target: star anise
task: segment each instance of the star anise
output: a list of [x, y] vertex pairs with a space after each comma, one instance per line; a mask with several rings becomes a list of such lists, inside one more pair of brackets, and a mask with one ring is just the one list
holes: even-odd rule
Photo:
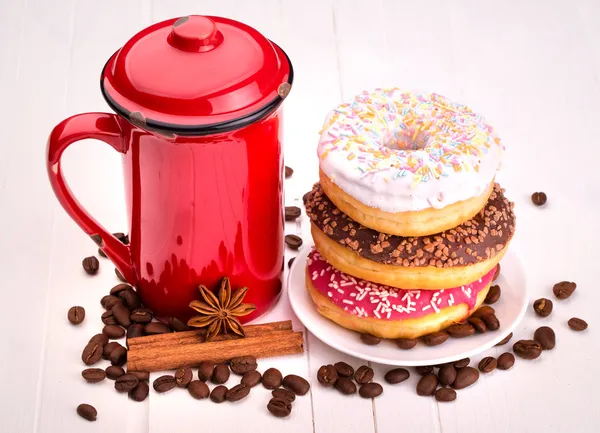
[[207, 327], [206, 342], [210, 341], [221, 332], [226, 334], [230, 331], [244, 338], [245, 334], [243, 328], [237, 317], [248, 315], [256, 309], [255, 304], [242, 303], [243, 299], [247, 292], [248, 288], [246, 287], [239, 289], [232, 294], [230, 281], [226, 276], [222, 281], [217, 297], [203, 285], [199, 286], [200, 294], [203, 301], [194, 300], [188, 305], [201, 314], [191, 318], [188, 322], [188, 326], [201, 328]]

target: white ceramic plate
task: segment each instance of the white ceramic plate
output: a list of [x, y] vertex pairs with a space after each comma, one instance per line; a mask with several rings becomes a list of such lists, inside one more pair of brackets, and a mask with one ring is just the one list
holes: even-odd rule
[[358, 333], [346, 329], [320, 315], [312, 301], [305, 286], [305, 268], [307, 257], [313, 246], [306, 244], [293, 263], [288, 282], [289, 299], [294, 312], [309, 331], [326, 344], [340, 351], [362, 359], [389, 365], [409, 366], [432, 365], [450, 362], [475, 355], [495, 345], [511, 332], [523, 318], [528, 304], [528, 298], [525, 273], [517, 255], [509, 250], [501, 261], [501, 275], [495, 283], [500, 285], [502, 290], [501, 299], [493, 305], [501, 325], [500, 330], [460, 339], [450, 339], [441, 345], [429, 348], [421, 343], [411, 350], [400, 350], [393, 341], [385, 340], [376, 346], [369, 346], [361, 342]]

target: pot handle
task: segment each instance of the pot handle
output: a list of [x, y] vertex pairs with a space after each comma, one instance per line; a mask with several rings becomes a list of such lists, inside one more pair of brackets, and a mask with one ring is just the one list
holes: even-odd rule
[[129, 246], [125, 245], [97, 222], [82, 206], [74, 196], [63, 177], [60, 163], [61, 157], [66, 148], [73, 143], [85, 139], [94, 139], [103, 141], [111, 146], [120, 153], [126, 153], [125, 139], [116, 115], [105, 113], [84, 113], [66, 119], [57, 125], [50, 134], [47, 145], [47, 157], [46, 162], [49, 179], [55, 194], [62, 206], [68, 214], [92, 239], [106, 254], [112, 261], [127, 281], [133, 285], [137, 283]]

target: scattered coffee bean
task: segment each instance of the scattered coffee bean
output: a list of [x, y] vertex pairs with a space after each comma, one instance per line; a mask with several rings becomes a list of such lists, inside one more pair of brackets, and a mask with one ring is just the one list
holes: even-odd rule
[[182, 367], [177, 369], [174, 375], [176, 382], [176, 386], [180, 388], [186, 388], [193, 378], [193, 374], [191, 368], [186, 367]]
[[500, 346], [504, 345], [510, 341], [513, 336], [513, 333], [511, 332], [503, 339], [494, 346]]
[[551, 300], [544, 298], [540, 298], [535, 301], [533, 305], [534, 310], [538, 316], [543, 317], [548, 317], [551, 313], [553, 308], [553, 304]]
[[396, 368], [387, 372], [384, 377], [385, 381], [390, 384], [398, 384], [406, 380], [411, 376], [408, 370], [404, 368]]
[[[294, 402], [296, 397], [294, 393], [288, 390], [281, 388], [279, 388], [274, 390], [271, 393], [274, 398], [278, 398], [286, 400], [290, 402]], [[264, 379], [264, 374], [263, 376], [263, 381]]]
[[115, 274], [119, 280], [125, 283], [127, 283], [127, 280], [125, 278], [117, 268], [115, 268]]
[[359, 389], [359, 395], [364, 398], [374, 398], [380, 396], [383, 392], [383, 387], [378, 383], [372, 382], [370, 383], [366, 383], [362, 385]]
[[94, 275], [96, 274], [99, 269], [99, 263], [98, 259], [94, 256], [90, 256], [83, 259], [82, 264], [83, 268], [87, 274]]
[[89, 343], [97, 343], [104, 347], [108, 344], [109, 340], [109, 338], [105, 335], [101, 333], [97, 334], [95, 334], [89, 341]]
[[295, 259], [295, 257], [292, 257], [288, 262], [288, 268], [292, 268], [291, 267]]
[[463, 389], [475, 383], [479, 378], [479, 372], [476, 368], [468, 367], [458, 368], [456, 378], [451, 386], [455, 389]]
[[244, 374], [241, 380], [241, 383], [247, 385], [252, 388], [260, 383], [262, 379], [261, 373], [255, 370], [248, 372]]
[[68, 319], [71, 324], [76, 325], [80, 324], [84, 321], [85, 315], [85, 310], [83, 307], [79, 306], [72, 306], [68, 311], [68, 316], [67, 314]]
[[117, 325], [105, 325], [102, 331], [105, 335], [111, 339], [119, 339], [124, 337], [125, 335], [125, 330], [121, 327]]
[[293, 250], [297, 250], [301, 247], [303, 243], [302, 238], [296, 235], [291, 234], [285, 236], [285, 242], [287, 246]]
[[531, 197], [532, 202], [537, 206], [541, 206], [545, 204], [547, 200], [547, 195], [543, 192], [534, 192]]
[[404, 350], [408, 350], [412, 349], [417, 345], [418, 339], [403, 338], [399, 338], [395, 340], [396, 344], [400, 349]]
[[361, 365], [356, 371], [354, 377], [355, 381], [359, 384], [364, 384], [369, 382], [373, 379], [374, 375], [374, 373], [373, 369], [365, 365]]
[[354, 382], [350, 379], [346, 377], [339, 377], [334, 386], [337, 390], [341, 392], [342, 394], [347, 395], [355, 394], [357, 390], [357, 388]]
[[167, 325], [161, 322], [152, 322], [148, 323], [144, 326], [144, 330], [145, 334], [150, 335], [154, 335], [170, 333], [172, 332], [171, 328]]
[[500, 263], [498, 263], [496, 269], [494, 276], [492, 280], [492, 282], [496, 281], [497, 280], [499, 276], [501, 271], [501, 267]]
[[129, 398], [137, 402], [141, 402], [145, 400], [147, 397], [149, 393], [149, 385], [145, 382], [139, 382], [138, 384], [133, 390], [129, 391]]
[[106, 373], [103, 369], [99, 368], [89, 368], [82, 371], [82, 376], [87, 382], [92, 383], [97, 383], [103, 381], [106, 377]]
[[354, 375], [354, 371], [353, 367], [348, 364], [344, 362], [341, 361], [336, 363], [335, 362], [334, 366], [337, 370], [338, 376], [345, 377], [353, 377]]
[[480, 318], [476, 317], [469, 317], [468, 321], [478, 333], [484, 333], [488, 330], [485, 324]]
[[77, 408], [77, 414], [83, 418], [89, 421], [96, 421], [97, 417], [97, 410], [92, 406], [88, 404], [80, 404]]
[[121, 298], [126, 306], [130, 311], [140, 309], [141, 307], [141, 301], [139, 296], [135, 290], [131, 289], [127, 289], [119, 293], [118, 297]]
[[130, 315], [130, 311], [122, 302], [118, 302], [113, 305], [111, 309], [114, 317], [118, 324], [126, 328], [131, 325]]
[[118, 298], [117, 296], [111, 295], [105, 295], [101, 300], [101, 304], [106, 310], [110, 310], [118, 303], [123, 303], [122, 299]]
[[451, 388], [440, 388], [435, 391], [435, 397], [436, 401], [441, 402], [451, 402], [456, 400], [457, 395], [455, 390]]
[[170, 375], [163, 375], [154, 380], [153, 387], [156, 392], [163, 393], [171, 390], [177, 386], [176, 380], [174, 376]]
[[262, 379], [262, 383], [265, 388], [272, 390], [280, 387], [282, 383], [283, 379], [281, 372], [275, 368], [268, 368], [263, 374]]
[[499, 285], [492, 285], [489, 290], [487, 295], [484, 301], [484, 303], [489, 304], [493, 304], [497, 302], [500, 299], [501, 295], [501, 289]]
[[130, 374], [126, 374], [121, 376], [115, 380], [115, 389], [119, 392], [128, 392], [134, 389], [138, 386], [139, 381], [136, 377]]
[[291, 167], [285, 166], [285, 177], [286, 179], [290, 177], [291, 177], [294, 172], [294, 171]]
[[97, 252], [99, 256], [104, 257], [102, 258], [107, 258], [107, 256], [102, 249], [98, 248]]
[[588, 326], [587, 322], [582, 319], [574, 317], [570, 319], [569, 318], [568, 325], [572, 330], [577, 331], [582, 331], [587, 330]]
[[509, 352], [505, 352], [498, 357], [497, 364], [497, 368], [501, 370], [509, 370], [513, 366], [515, 362], [515, 358], [513, 354]]
[[131, 311], [130, 318], [131, 322], [139, 324], [145, 324], [151, 322], [153, 318], [153, 313], [151, 310], [143, 308], [139, 308]]
[[324, 365], [320, 367], [317, 373], [317, 378], [319, 383], [327, 387], [330, 387], [334, 385], [338, 378], [338, 374], [336, 369], [333, 365], [329, 364], [330, 365]]
[[542, 350], [542, 346], [537, 341], [533, 340], [520, 340], [513, 344], [513, 350], [515, 354], [524, 359], [529, 359], [529, 360], [538, 358], [541, 354]]
[[220, 386], [215, 387], [210, 394], [210, 400], [216, 403], [221, 403], [225, 401], [228, 389], [227, 387], [223, 385], [218, 385]]
[[538, 342], [541, 346], [543, 350], [551, 350], [555, 347], [556, 341], [555, 333], [551, 327], [544, 326], [537, 329], [534, 334], [534, 340]]
[[103, 346], [99, 343], [94, 342], [90, 342], [84, 347], [82, 354], [82, 361], [87, 365], [92, 365], [96, 363], [101, 359], [103, 352]]
[[145, 382], [149, 381], [150, 374], [148, 373], [150, 372], [129, 372], [127, 373], [136, 376], [140, 382]]
[[212, 376], [214, 368], [214, 362], [212, 361], [204, 361], [199, 365], [198, 372], [198, 379], [204, 382], [208, 381]]
[[112, 350], [109, 356], [109, 360], [110, 360], [112, 365], [122, 366], [126, 362], [127, 358], [127, 350], [122, 346], [120, 345], [113, 350]]
[[486, 357], [485, 357], [479, 362], [478, 367], [479, 371], [483, 373], [488, 373], [493, 371], [497, 366], [497, 361], [494, 357], [490, 356]]
[[286, 417], [290, 415], [292, 408], [292, 406], [290, 402], [284, 399], [276, 398], [272, 398], [269, 402], [267, 406], [268, 411], [273, 415], [277, 417]]
[[145, 335], [144, 329], [144, 325], [136, 323], [134, 323], [127, 328], [126, 338], [128, 339], [140, 337]]
[[422, 377], [419, 381], [416, 388], [417, 394], [420, 396], [433, 396], [438, 384], [438, 379], [436, 375], [432, 373], [429, 373]]
[[463, 358], [463, 359], [453, 362], [452, 365], [456, 368], [463, 368], [469, 365], [470, 362], [470, 358]]
[[468, 321], [463, 323], [457, 323], [449, 326], [445, 330], [451, 337], [456, 338], [462, 338], [470, 336], [475, 334], [475, 329]]
[[123, 233], [122, 232], [118, 232], [116, 233], [112, 233], [112, 235], [116, 237], [119, 241], [126, 245], [130, 244], [129, 243], [129, 237]]
[[438, 331], [421, 337], [421, 339], [425, 345], [430, 346], [435, 346], [439, 345], [443, 343], [449, 338], [449, 334], [447, 332], [443, 331]]
[[237, 401], [241, 400], [249, 395], [251, 387], [245, 384], [241, 383], [236, 385], [227, 391], [225, 395], [226, 400], [231, 401]]
[[470, 316], [473, 317], [480, 318], [484, 315], [489, 314], [495, 314], [495, 310], [493, 307], [489, 306], [486, 305], [479, 308]]
[[109, 310], [104, 312], [101, 316], [101, 318], [102, 322], [106, 325], [115, 325], [118, 323], [117, 322], [113, 315], [112, 310]]
[[439, 369], [438, 375], [439, 383], [443, 386], [448, 386], [453, 384], [455, 380], [457, 375], [457, 371], [455, 367], [451, 364], [446, 364]]
[[229, 366], [232, 372], [238, 375], [242, 375], [250, 371], [256, 370], [257, 366], [257, 362], [255, 356], [244, 356], [240, 357], [234, 358], [230, 360]]
[[495, 331], [499, 329], [500, 327], [500, 323], [496, 315], [494, 314], [485, 314], [480, 317], [484, 322], [488, 331]]
[[198, 399], [203, 399], [208, 398], [210, 392], [209, 388], [206, 383], [200, 380], [192, 380], [188, 385], [188, 391], [193, 398]]
[[563, 300], [569, 298], [573, 293], [577, 287], [576, 283], [572, 282], [563, 281], [558, 283], [553, 286], [553, 292], [555, 296], [559, 299]]
[[417, 373], [422, 376], [433, 372], [433, 366], [418, 366], [415, 368]]
[[220, 363], [215, 366], [211, 379], [212, 384], [224, 384], [229, 379], [230, 375], [230, 371], [228, 366], [224, 363]]
[[105, 346], [104, 346], [102, 358], [107, 360], [111, 358], [109, 358], [111, 352], [117, 347], [121, 345], [117, 342], [112, 341], [114, 342], [110, 342]]
[[109, 294], [118, 297], [120, 293], [126, 290], [129, 290], [134, 288], [129, 284], [127, 283], [120, 283], [111, 288]]
[[192, 329], [186, 325], [188, 324], [186, 324], [177, 318], [173, 317], [169, 317], [168, 322], [170, 328], [175, 332], [184, 332], [189, 330]]
[[311, 191], [309, 191], [305, 193], [302, 198], [303, 204], [306, 204], [306, 202], [311, 193]]
[[300, 376], [291, 374], [284, 377], [282, 384], [283, 384], [283, 387], [293, 392], [297, 395], [304, 396], [310, 389], [310, 385], [308, 381]]
[[293, 221], [297, 219], [301, 214], [301, 210], [299, 207], [295, 206], [286, 206], [285, 209], [285, 221]]
[[377, 345], [381, 342], [381, 338], [367, 334], [361, 334], [360, 337], [362, 342], [367, 345]]
[[106, 368], [105, 372], [108, 379], [115, 380], [121, 376], [122, 376], [126, 373], [125, 372], [123, 368], [119, 366], [110, 366]]

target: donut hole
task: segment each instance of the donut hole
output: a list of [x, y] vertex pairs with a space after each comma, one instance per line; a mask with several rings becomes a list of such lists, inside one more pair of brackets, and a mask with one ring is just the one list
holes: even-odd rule
[[383, 135], [381, 145], [382, 147], [386, 147], [390, 149], [397, 150], [413, 151], [425, 149], [427, 145], [427, 139], [428, 135], [425, 131], [417, 130], [415, 134], [415, 130], [406, 130], [398, 128], [393, 130], [387, 130]]

